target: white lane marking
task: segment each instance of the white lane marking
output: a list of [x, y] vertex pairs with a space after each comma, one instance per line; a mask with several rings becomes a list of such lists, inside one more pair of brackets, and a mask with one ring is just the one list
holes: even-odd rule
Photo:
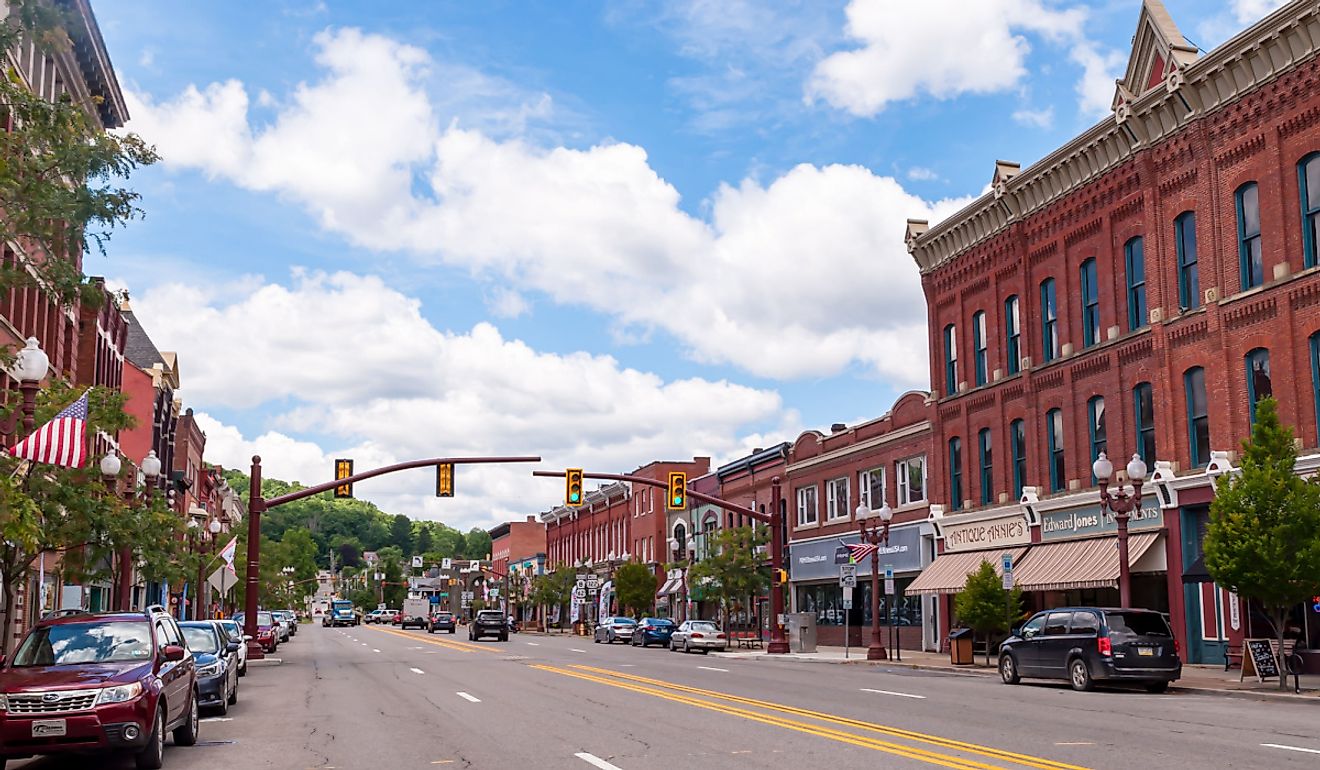
[[201, 722], [225, 722], [232, 721], [233, 718], [229, 717], [209, 717], [198, 720]]
[[414, 673], [420, 675], [425, 673], [425, 672], [418, 668], [412, 667], [409, 670]]
[[926, 696], [892, 691], [864, 688], [860, 688], [860, 691], [878, 694], [883, 694], [892, 696], [916, 699], [926, 699]]
[[1316, 754], [1320, 755], [1320, 749], [1315, 749], [1278, 744], [1268, 743], [1262, 743], [1261, 746], [1266, 747], [1303, 753]]
[[458, 691], [456, 695], [470, 702], [476, 703], [480, 703], [482, 701], [466, 692]]
[[375, 653], [379, 653], [382, 651], [379, 649], [373, 648], [372, 652], [373, 651]]
[[535, 642], [528, 642], [526, 643], [530, 646], [540, 646], [540, 644]]
[[730, 670], [727, 669], [714, 667], [701, 666], [697, 666], [698, 669], [710, 671], [722, 672], [726, 673]]
[[585, 653], [586, 651], [582, 649], [574, 648], [570, 648], [571, 651], [578, 653]]
[[577, 752], [574, 756], [601, 770], [620, 770], [622, 769], [592, 754], [585, 752]]

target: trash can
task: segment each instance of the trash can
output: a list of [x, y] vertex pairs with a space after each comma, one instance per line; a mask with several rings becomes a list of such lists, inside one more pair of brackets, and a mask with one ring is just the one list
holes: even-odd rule
[[814, 613], [787, 613], [786, 618], [786, 629], [790, 651], [796, 653], [817, 653], [817, 640], [816, 617]]
[[949, 646], [952, 665], [970, 665], [974, 664], [973, 641], [973, 632], [970, 628], [955, 629], [949, 636]]

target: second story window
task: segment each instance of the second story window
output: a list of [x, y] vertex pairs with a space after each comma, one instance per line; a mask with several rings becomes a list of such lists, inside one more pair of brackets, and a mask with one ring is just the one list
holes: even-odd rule
[[986, 384], [988, 378], [987, 374], [988, 364], [988, 347], [986, 323], [986, 315], [984, 311], [979, 311], [974, 314], [972, 319], [973, 329], [975, 384], [979, 386]]
[[1021, 366], [1021, 332], [1020, 303], [1017, 295], [1013, 295], [1006, 299], [1004, 304], [1005, 316], [1006, 344], [1005, 354], [1008, 374], [1013, 375], [1019, 373]]
[[[1092, 462], [1097, 458], [1101, 452], [1107, 452], [1107, 437], [1105, 413], [1105, 402], [1102, 396], [1094, 396], [1087, 402], [1088, 418], [1088, 426], [1090, 446], [1090, 457]], [[1096, 484], [1096, 479], [1092, 475], [1092, 484]]]
[[1318, 264], [1317, 253], [1320, 249], [1320, 153], [1311, 153], [1298, 164], [1299, 188], [1302, 208], [1303, 228], [1304, 262], [1305, 267], [1313, 267]]
[[1064, 433], [1062, 413], [1060, 409], [1051, 409], [1046, 414], [1046, 422], [1048, 462], [1051, 493], [1064, 490], [1066, 474], [1065, 466]]
[[815, 485], [797, 488], [797, 526], [807, 526], [816, 524], [818, 520], [817, 497], [817, 490]]
[[922, 502], [926, 500], [925, 486], [926, 478], [925, 456], [904, 459], [897, 464], [898, 500], [899, 505], [904, 505]]
[[978, 434], [978, 440], [980, 499], [982, 504], [988, 504], [993, 502], [993, 457], [992, 436], [989, 428], [982, 428]]
[[1053, 278], [1047, 278], [1040, 284], [1042, 335], [1042, 357], [1044, 362], [1052, 361], [1059, 355], [1059, 344], [1057, 324], [1057, 312], [1055, 282]]
[[950, 503], [950, 510], [961, 510], [963, 506], [962, 483], [962, 471], [961, 440], [957, 436], [948, 441], [949, 453]]
[[1258, 185], [1253, 181], [1240, 187], [1235, 194], [1237, 221], [1237, 233], [1239, 249], [1241, 289], [1245, 290], [1261, 285], [1264, 281], [1264, 275]]
[[945, 370], [946, 395], [951, 395], [957, 393], [958, 387], [957, 348], [957, 340], [956, 327], [953, 323], [944, 327], [943, 335]]
[[1021, 498], [1023, 488], [1026, 484], [1026, 477], [1027, 471], [1026, 464], [1027, 452], [1024, 420], [1016, 419], [1010, 425], [1010, 448], [1012, 457], [1013, 477], [1013, 494], [1015, 499]]
[[1082, 308], [1082, 327], [1083, 347], [1090, 347], [1101, 341], [1101, 325], [1099, 305], [1099, 292], [1096, 261], [1093, 257], [1082, 263], [1079, 272]]
[[1249, 352], [1245, 358], [1250, 421], [1254, 426], [1257, 406], [1261, 399], [1272, 396], [1272, 384], [1270, 370], [1269, 351], [1264, 348], [1256, 348]]
[[883, 506], [886, 500], [885, 487], [885, 470], [883, 466], [862, 472], [859, 475], [859, 500], [871, 510], [878, 510]]
[[1134, 387], [1133, 394], [1136, 440], [1137, 438], [1136, 450], [1148, 467], [1153, 469], [1156, 459], [1155, 426], [1154, 422], [1153, 391], [1150, 382], [1143, 382]]
[[851, 511], [849, 500], [849, 480], [846, 476], [831, 480], [826, 483], [827, 499], [827, 518], [831, 520], [849, 517]]
[[1209, 462], [1210, 442], [1207, 399], [1204, 368], [1194, 367], [1185, 371], [1184, 378], [1188, 426], [1191, 467], [1201, 467]]
[[1134, 331], [1146, 326], [1148, 317], [1144, 255], [1144, 240], [1139, 236], [1129, 240], [1124, 247], [1127, 289], [1129, 331]]
[[[1309, 337], [1309, 343], [1311, 360], [1313, 399], [1317, 414], [1320, 414], [1320, 330]], [[1317, 420], [1317, 437], [1320, 441], [1320, 420]]]
[[1177, 263], [1178, 293], [1180, 309], [1186, 310], [1200, 307], [1201, 303], [1199, 280], [1199, 270], [1196, 237], [1196, 223], [1195, 212], [1189, 211], [1178, 216], [1175, 221], [1175, 247]]

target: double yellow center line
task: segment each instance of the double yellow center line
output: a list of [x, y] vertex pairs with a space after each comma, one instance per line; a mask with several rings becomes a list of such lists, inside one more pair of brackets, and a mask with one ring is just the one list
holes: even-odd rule
[[377, 627], [374, 630], [411, 640], [425, 643], [461, 652], [479, 652], [496, 654], [507, 653], [506, 649], [498, 647], [486, 646], [449, 639], [435, 639], [432, 635], [420, 636], [401, 630]]
[[[575, 665], [566, 668], [535, 663], [532, 668], [643, 694], [703, 709], [936, 765], [964, 770], [1003, 770], [1005, 765], [984, 763], [980, 759], [1006, 762], [1013, 767], [1028, 767], [1040, 770], [1086, 770], [1078, 766], [952, 739], [775, 703], [718, 692], [589, 666]], [[911, 744], [923, 744], [953, 751], [965, 756], [935, 751]], [[879, 734], [909, 742], [901, 743], [870, 736], [865, 733]], [[794, 717], [803, 717], [814, 721], [809, 722]], [[754, 712], [743, 705], [761, 710]]]

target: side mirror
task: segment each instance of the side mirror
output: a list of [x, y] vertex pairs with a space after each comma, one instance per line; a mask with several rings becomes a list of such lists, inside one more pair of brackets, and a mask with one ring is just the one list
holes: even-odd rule
[[1012, 627], [1010, 631], [1010, 635], [1015, 636], [1021, 636], [1021, 630], [1022, 626], [1019, 624]]
[[231, 642], [226, 645], [226, 649], [228, 653], [236, 653], [240, 650], [240, 645], [235, 642]]
[[246, 641], [250, 641], [254, 638], [253, 637], [252, 635], [244, 634], [242, 637], [243, 641], [248, 642]]
[[163, 656], [166, 661], [175, 662], [183, 660], [186, 656], [187, 652], [184, 647], [177, 645], [165, 645], [163, 652]]

